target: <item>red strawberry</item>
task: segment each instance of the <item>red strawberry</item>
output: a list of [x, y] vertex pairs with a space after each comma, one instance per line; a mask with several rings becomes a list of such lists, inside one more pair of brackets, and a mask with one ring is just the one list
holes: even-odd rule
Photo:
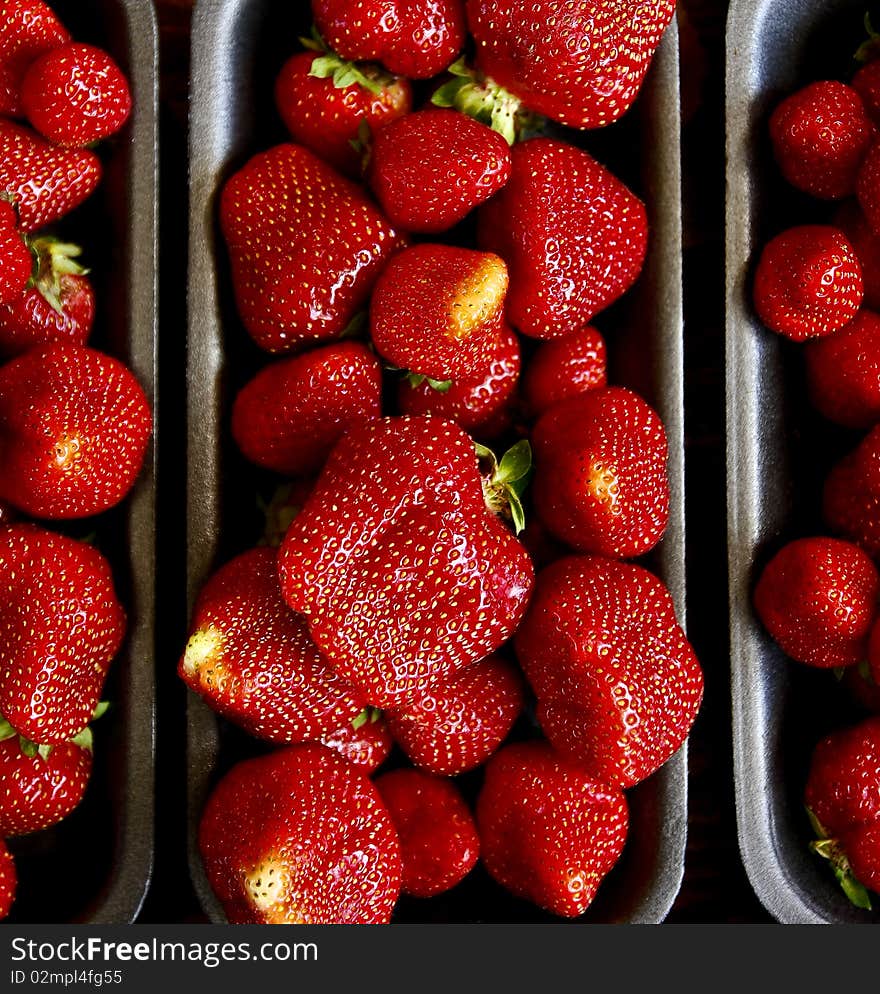
[[511, 159], [508, 143], [499, 134], [482, 124], [454, 110], [432, 108], [400, 118], [381, 131], [374, 139], [368, 174], [369, 183], [381, 206], [392, 223], [404, 230], [423, 233], [442, 233], [460, 222], [475, 208], [500, 190], [510, 179]]
[[872, 557], [880, 559], [880, 426], [877, 426], [866, 436], [858, 447], [841, 461], [831, 472], [825, 484], [823, 503], [823, 511], [826, 522], [836, 532], [858, 544]]
[[365, 704], [325, 661], [309, 637], [305, 620], [288, 609], [281, 596], [277, 572], [277, 552], [263, 547], [240, 555], [215, 573], [202, 590], [194, 608], [190, 638], [177, 670], [189, 688], [202, 696], [211, 707], [255, 736], [277, 742], [295, 742], [317, 739], [357, 716]]
[[14, 902], [17, 886], [17, 878], [14, 859], [4, 841], [0, 839], [0, 921], [8, 916]]
[[368, 707], [353, 720], [335, 731], [323, 736], [320, 741], [325, 746], [339, 753], [348, 761], [368, 773], [372, 773], [382, 765], [388, 757], [393, 747], [393, 741], [388, 726], [378, 711]]
[[880, 235], [880, 141], [875, 141], [864, 159], [858, 175], [857, 194], [860, 207], [867, 221], [875, 234]]
[[552, 407], [537, 423], [533, 434], [536, 468], [534, 487], [535, 510], [544, 525], [556, 537], [576, 549], [619, 558], [636, 557], [649, 551], [662, 539], [669, 517], [669, 490], [667, 472], [668, 443], [660, 417], [642, 398], [625, 388], [612, 387], [593, 390]]
[[0, 119], [0, 189], [16, 202], [21, 230], [30, 232], [59, 220], [79, 205], [92, 194], [102, 178], [102, 167], [99, 159], [92, 151], [85, 149], [64, 149], [47, 141], [26, 127]]
[[14, 206], [8, 200], [0, 199], [0, 305], [9, 305], [22, 295], [33, 270], [33, 259], [30, 251], [18, 229], [18, 219]]
[[862, 67], [852, 80], [852, 87], [859, 95], [867, 113], [875, 125], [880, 125], [880, 59], [875, 59]]
[[132, 373], [118, 360], [89, 349], [63, 343], [30, 351], [0, 367], [0, 497], [26, 513], [36, 517], [61, 519], [84, 517], [100, 513], [118, 504], [130, 492], [141, 470], [152, 431], [152, 417], [147, 398]]
[[880, 596], [880, 577], [868, 556], [852, 544], [828, 538], [807, 538], [788, 543], [766, 566], [756, 587], [754, 598], [757, 614], [770, 634], [786, 654], [795, 660], [812, 666], [828, 668], [851, 665], [866, 658], [868, 636]]
[[593, 900], [602, 881], [620, 857], [627, 836], [628, 812], [626, 800], [622, 792], [593, 780], [586, 772], [558, 755], [545, 742], [528, 742], [506, 746], [489, 762], [476, 813], [482, 859], [489, 873], [510, 892], [559, 916], [574, 917], [584, 913]]
[[432, 686], [422, 698], [402, 709], [387, 712], [386, 717], [392, 736], [416, 766], [438, 775], [455, 775], [479, 766], [494, 753], [507, 736], [523, 708], [524, 696], [522, 680], [513, 666], [496, 656], [491, 656]]
[[110, 566], [100, 552], [88, 545], [23, 523], [0, 529], [0, 587], [4, 592], [0, 615], [0, 712], [18, 733], [33, 742], [49, 746], [72, 739], [87, 727], [97, 706], [109, 665], [119, 650], [127, 627], [124, 612], [115, 593]]
[[486, 439], [494, 439], [509, 427], [511, 406], [519, 377], [521, 362], [519, 339], [505, 323], [487, 364], [471, 377], [465, 377], [454, 382], [445, 390], [437, 390], [429, 381], [410, 376], [403, 379], [399, 385], [398, 399], [401, 412], [408, 415], [434, 415], [453, 421], [470, 434]]
[[864, 305], [873, 310], [880, 311], [880, 235], [874, 233], [854, 199], [843, 204], [835, 216], [834, 225], [843, 232], [855, 250], [862, 272], [864, 288]]
[[127, 79], [115, 61], [102, 49], [86, 44], [70, 43], [46, 52], [33, 62], [24, 77], [21, 89], [21, 101], [26, 116], [33, 127], [46, 138], [64, 147], [77, 148], [111, 136], [121, 129], [130, 115], [132, 103]]
[[313, 640], [338, 671], [378, 707], [399, 707], [425, 694], [430, 685], [494, 651], [512, 634], [523, 615], [533, 582], [533, 567], [524, 549], [486, 505], [476, 453], [470, 437], [450, 422], [429, 418], [387, 418], [353, 429], [336, 445], [308, 502], [294, 521], [281, 548], [279, 563], [283, 592], [289, 606], [307, 616]]
[[842, 672], [840, 682], [858, 708], [867, 713], [880, 714], [880, 687], [872, 676], [872, 668], [880, 674], [880, 627], [875, 623], [869, 643], [868, 653], [870, 662], [862, 661], [858, 665], [846, 667]]
[[285, 475], [309, 475], [319, 470], [335, 442], [348, 428], [381, 416], [382, 369], [380, 364], [368, 347], [357, 342], [339, 342], [274, 364], [262, 369], [238, 395], [233, 408], [232, 431], [238, 446], [250, 461]]
[[576, 129], [605, 126], [621, 117], [635, 101], [657, 46], [674, 13], [675, 0], [592, 0], [574, 5], [565, 0], [534, 0], [526, 5], [512, 0], [467, 0], [468, 26], [477, 43], [477, 65], [495, 82], [519, 98], [530, 109]]
[[20, 94], [22, 80], [31, 63], [41, 54], [70, 41], [70, 36], [49, 6], [40, 0], [5, 0], [0, 25], [0, 115], [18, 117], [23, 113]]
[[607, 356], [605, 343], [600, 333], [589, 326], [562, 339], [543, 343], [533, 355], [524, 373], [522, 387], [526, 405], [530, 413], [537, 417], [559, 402], [607, 385]]
[[452, 63], [464, 45], [466, 28], [463, 0], [316, 0], [312, 0], [312, 8], [318, 30], [331, 48], [344, 58], [354, 61], [381, 61], [391, 72], [414, 79], [423, 79], [437, 75]]
[[601, 782], [629, 787], [646, 778], [663, 765], [684, 742], [697, 715], [703, 692], [703, 677], [698, 661], [676, 619], [672, 598], [663, 583], [641, 567], [591, 556], [562, 558], [539, 573], [532, 604], [515, 638], [516, 653], [538, 700], [537, 718], [552, 745]]
[[618, 299], [635, 281], [641, 271], [647, 247], [648, 230], [644, 205], [615, 177], [586, 152], [554, 139], [534, 138], [512, 148], [512, 178], [505, 188], [479, 210], [479, 240], [481, 247], [506, 259], [510, 272], [507, 318], [518, 331], [537, 338], [557, 338], [579, 331], [595, 314]]
[[208, 801], [200, 823], [199, 846], [208, 879], [232, 924], [380, 924], [389, 922], [399, 892], [401, 876], [400, 848], [395, 829], [377, 791], [366, 775], [324, 746], [304, 743], [237, 764], [220, 782]]
[[[95, 314], [95, 297], [91, 284], [75, 258], [81, 253], [78, 246], [62, 243], [47, 236], [31, 241], [31, 251], [36, 259], [36, 273], [31, 278], [27, 289], [13, 302], [0, 306], [0, 356], [14, 357], [40, 346], [61, 342], [84, 346], [90, 336]], [[29, 267], [35, 264], [29, 253]]]
[[863, 308], [852, 321], [837, 333], [808, 343], [805, 350], [807, 375], [811, 401], [826, 418], [846, 427], [866, 429], [880, 422], [880, 316]]
[[859, 169], [875, 134], [875, 129], [857, 92], [845, 84], [834, 81], [821, 81], [810, 84], [784, 100], [776, 109], [770, 119], [770, 134], [777, 163], [787, 181], [802, 191], [823, 199], [837, 199], [854, 194]]
[[473, 376], [485, 369], [497, 348], [503, 320], [508, 281], [507, 267], [499, 256], [446, 245], [421, 244], [407, 249], [392, 258], [377, 281], [370, 308], [371, 337], [377, 350], [389, 363], [431, 380], [442, 382]]
[[221, 195], [220, 220], [230, 253], [234, 288], [239, 312], [244, 325], [260, 347], [271, 352], [288, 352], [310, 342], [339, 338], [365, 304], [376, 279], [390, 254], [402, 245], [400, 238], [360, 189], [306, 149], [288, 143], [256, 155], [226, 183]]
[[755, 276], [754, 303], [760, 320], [771, 330], [799, 342], [837, 332], [854, 318], [862, 304], [864, 287], [861, 268], [853, 248], [841, 231], [828, 226], [808, 225], [787, 230], [774, 238], [763, 250]]
[[0, 835], [7, 837], [28, 834], [54, 825], [66, 818], [80, 803], [88, 785], [92, 768], [91, 731], [87, 729], [73, 741], [60, 743], [44, 754], [27, 746], [25, 752], [14, 730], [0, 722], [0, 778], [4, 786], [0, 798]]
[[458, 789], [451, 781], [416, 770], [400, 769], [382, 775], [376, 781], [376, 786], [396, 828], [400, 841], [403, 869], [401, 891], [417, 898], [428, 898], [446, 892], [461, 882], [476, 864], [479, 853], [479, 840], [473, 818]]
[[385, 73], [375, 66], [357, 66], [343, 61], [331, 53], [316, 55], [314, 51], [297, 53], [284, 64], [275, 86], [275, 100], [280, 114], [294, 141], [308, 148], [341, 172], [354, 178], [361, 176], [363, 155], [351, 144], [359, 140], [364, 122], [374, 134], [392, 121], [408, 113], [412, 105], [412, 93], [408, 80]]
[[859, 906], [870, 908], [870, 901], [858, 882], [876, 889], [880, 883], [880, 875], [876, 872], [880, 863], [880, 718], [872, 717], [853, 727], [832, 734], [819, 743], [814, 752], [805, 792], [805, 801], [819, 839], [813, 846], [814, 851], [829, 859], [847, 896]]

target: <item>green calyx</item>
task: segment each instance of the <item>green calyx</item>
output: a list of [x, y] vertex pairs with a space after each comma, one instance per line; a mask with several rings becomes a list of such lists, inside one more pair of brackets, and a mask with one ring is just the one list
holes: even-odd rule
[[872, 910], [872, 905], [870, 895], [866, 887], [857, 880], [844, 850], [839, 841], [830, 837], [811, 809], [807, 808], [807, 812], [812, 828], [818, 838], [810, 843], [810, 850], [830, 862], [833, 871], [844, 893], [853, 905], [864, 910]]
[[[38, 757], [47, 760], [55, 746], [36, 743], [19, 734], [7, 719], [0, 715], [0, 742], [17, 737], [22, 754], [29, 758]], [[93, 735], [90, 727], [86, 726], [75, 736], [67, 741], [79, 747], [92, 751], [93, 745]], [[94, 710], [90, 720], [94, 721], [99, 719], [106, 713], [110, 706], [109, 702], [100, 702]]]
[[854, 58], [858, 63], [867, 63], [879, 57], [880, 57], [880, 35], [873, 27], [870, 13], [866, 13], [864, 21], [865, 27], [868, 37], [862, 44], [856, 52]]
[[406, 380], [411, 387], [415, 388], [426, 382], [431, 389], [441, 393], [445, 393], [449, 391], [453, 384], [453, 380], [448, 380], [442, 381], [433, 379], [424, 375], [410, 372], [406, 376]]
[[378, 721], [381, 716], [381, 711], [369, 705], [358, 715], [352, 721], [352, 728], [356, 731], [368, 724], [372, 724]]
[[474, 443], [478, 459], [487, 466], [483, 485], [485, 502], [488, 509], [511, 522], [517, 535], [521, 533], [525, 527], [525, 516], [522, 499], [532, 476], [532, 450], [528, 440], [522, 440], [510, 448], [499, 462], [494, 452], [481, 444]]
[[372, 64], [366, 63], [354, 63], [343, 59], [328, 46], [314, 26], [310, 38], [301, 37], [300, 41], [305, 48], [316, 53], [316, 57], [313, 61], [309, 75], [321, 79], [331, 78], [336, 88], [343, 89], [357, 84], [376, 96], [380, 95], [395, 82], [395, 77]]
[[62, 280], [65, 275], [85, 275], [89, 272], [77, 260], [81, 254], [81, 248], [74, 244], [64, 242], [49, 236], [42, 236], [29, 242], [34, 261], [32, 274], [27, 286], [37, 289], [53, 309], [60, 314], [64, 312], [61, 297], [62, 291]]
[[461, 58], [447, 69], [453, 78], [437, 89], [432, 97], [432, 103], [439, 107], [452, 108], [488, 126], [503, 136], [510, 145], [539, 130], [542, 119], [525, 109], [521, 100], [487, 76], [467, 66], [465, 59]]

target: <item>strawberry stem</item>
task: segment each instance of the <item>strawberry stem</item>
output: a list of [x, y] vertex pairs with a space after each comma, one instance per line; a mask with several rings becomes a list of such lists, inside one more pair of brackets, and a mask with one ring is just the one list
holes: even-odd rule
[[835, 876], [846, 896], [854, 906], [866, 910], [872, 910], [872, 905], [870, 895], [866, 887], [857, 880], [844, 850], [839, 840], [830, 837], [813, 812], [807, 807], [807, 813], [812, 827], [818, 838], [810, 843], [810, 850], [830, 862]]
[[445, 393], [449, 391], [453, 384], [453, 380], [446, 380], [442, 381], [430, 378], [424, 375], [410, 372], [406, 375], [406, 379], [410, 386], [415, 388], [426, 382], [430, 388], [440, 393]]
[[27, 287], [36, 288], [54, 310], [59, 314], [63, 313], [62, 295], [62, 280], [65, 275], [86, 275], [89, 271], [76, 261], [81, 254], [81, 248], [74, 244], [62, 242], [54, 237], [42, 236], [28, 242], [34, 259], [34, 268]]
[[525, 529], [525, 516], [522, 499], [532, 475], [532, 450], [528, 440], [524, 439], [516, 444], [507, 451], [499, 462], [494, 452], [481, 444], [475, 442], [475, 447], [479, 460], [487, 464], [488, 469], [484, 477], [484, 498], [487, 508], [494, 513], [512, 522], [517, 535]]
[[356, 63], [345, 60], [328, 46], [314, 26], [310, 38], [301, 37], [300, 41], [305, 48], [316, 53], [309, 75], [316, 78], [325, 79], [330, 78], [336, 88], [343, 89], [357, 84], [377, 97], [396, 82], [396, 77], [371, 63]]
[[862, 44], [856, 52], [854, 56], [855, 61], [862, 63], [867, 63], [880, 56], [880, 35], [873, 27], [870, 12], [866, 12], [864, 20], [864, 24], [868, 37]]

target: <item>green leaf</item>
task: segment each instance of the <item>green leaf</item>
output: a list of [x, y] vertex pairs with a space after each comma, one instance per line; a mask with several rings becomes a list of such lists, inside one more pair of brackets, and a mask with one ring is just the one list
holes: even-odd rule
[[458, 95], [466, 84], [466, 82], [459, 79], [453, 79], [439, 87], [433, 94], [431, 98], [431, 103], [436, 106], [446, 108], [455, 108], [457, 105]]
[[532, 449], [528, 439], [523, 439], [510, 448], [503, 456], [499, 465], [496, 475], [497, 482], [509, 484], [521, 480], [528, 475], [532, 467]]
[[518, 495], [512, 490], [508, 492], [508, 499], [510, 508], [511, 518], [516, 535], [521, 534], [525, 527], [526, 522], [524, 508]]
[[427, 378], [427, 382], [430, 388], [440, 393], [445, 393], [449, 391], [453, 384], [453, 380], [447, 380], [443, 381]]
[[382, 716], [382, 711], [379, 709], [371, 706], [366, 709], [369, 713], [369, 719], [370, 723], [376, 723]]
[[310, 51], [323, 52], [328, 52], [329, 48], [315, 25], [312, 25], [309, 37], [300, 36], [299, 40], [303, 47]]
[[356, 731], [365, 725], [370, 721], [369, 708], [366, 708], [352, 720], [352, 728]]
[[835, 678], [838, 682], [842, 681], [845, 675], [847, 667], [839, 666], [841, 667], [834, 667], [832, 671]]
[[810, 807], [805, 807], [811, 826], [815, 835], [821, 840], [825, 839], [829, 836], [826, 830], [822, 825]]
[[71, 740], [72, 744], [92, 752], [93, 749], [93, 734], [91, 728], [87, 727]]
[[872, 910], [872, 904], [868, 890], [848, 870], [835, 866], [835, 874], [846, 896], [854, 906], [866, 910]]
[[310, 76], [323, 79], [333, 77], [339, 68], [340, 61], [336, 55], [323, 55], [317, 57], [313, 60], [309, 74]]
[[27, 758], [34, 758], [38, 753], [38, 746], [34, 743], [20, 735], [19, 742], [21, 751]]
[[9, 722], [4, 718], [0, 717], [0, 742], [5, 741], [16, 736], [18, 734]]
[[368, 315], [367, 311], [361, 311], [352, 318], [341, 335], [341, 339], [350, 339], [359, 337], [367, 330], [368, 324]]
[[102, 701], [97, 705], [92, 714], [91, 720], [94, 721], [100, 719], [109, 709], [111, 706], [109, 701]]
[[53, 750], [53, 746], [49, 745], [39, 745], [37, 750], [40, 757], [44, 760], [48, 759]]

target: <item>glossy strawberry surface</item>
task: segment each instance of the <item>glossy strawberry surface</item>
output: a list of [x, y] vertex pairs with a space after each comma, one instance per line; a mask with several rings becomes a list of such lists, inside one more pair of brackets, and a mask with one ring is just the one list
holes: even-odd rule
[[526, 4], [510, 0], [467, 0], [468, 26], [476, 41], [479, 68], [524, 102], [529, 109], [573, 128], [593, 128], [606, 125], [620, 118], [630, 107], [637, 96], [657, 46], [675, 11], [675, 0], [535, 0]]
[[60, 280], [60, 311], [55, 309], [37, 287], [29, 287], [14, 301], [0, 307], [0, 355], [9, 358], [17, 356], [37, 347], [64, 342], [76, 345], [85, 345], [90, 337], [94, 321], [96, 304], [94, 291], [88, 277], [81, 275], [63, 275]]
[[390, 122], [408, 113], [412, 106], [411, 86], [406, 79], [381, 73], [376, 67], [358, 67], [379, 90], [378, 94], [357, 83], [342, 87], [336, 86], [332, 78], [310, 75], [317, 53], [309, 51], [295, 54], [283, 66], [275, 84], [275, 101], [279, 112], [294, 141], [308, 148], [339, 171], [353, 178], [359, 178], [362, 170], [363, 151], [353, 147], [351, 143], [360, 141], [362, 124], [366, 123], [371, 133], [375, 135]]
[[828, 538], [807, 538], [791, 542], [778, 552], [763, 570], [755, 590], [754, 601], [758, 615], [770, 634], [788, 656], [807, 665], [827, 668], [851, 665], [866, 658], [868, 637], [880, 594], [880, 578], [868, 555], [850, 543]]
[[152, 432], [152, 415], [145, 393], [130, 370], [115, 358], [76, 345], [56, 344], [28, 352], [0, 367], [0, 497], [34, 517], [61, 519], [86, 517], [108, 510], [127, 496], [141, 471]]
[[4, 306], [13, 302], [22, 295], [33, 270], [33, 260], [30, 251], [18, 230], [18, 220], [15, 208], [12, 203], [6, 200], [0, 200], [0, 305]]
[[404, 708], [387, 712], [386, 717], [391, 734], [413, 763], [424, 770], [441, 775], [455, 775], [477, 767], [496, 751], [507, 736], [524, 707], [524, 684], [514, 665], [496, 656], [491, 656], [470, 666], [449, 678], [430, 687], [423, 697]]
[[866, 112], [876, 126], [880, 126], [880, 59], [874, 59], [862, 67], [853, 78], [851, 86], [860, 96]]
[[220, 223], [229, 250], [236, 301], [243, 324], [260, 347], [273, 353], [290, 351], [318, 341], [339, 338], [365, 303], [379, 274], [391, 254], [402, 245], [401, 239], [359, 187], [347, 180], [307, 149], [286, 143], [255, 156], [226, 183], [220, 197]]
[[856, 200], [848, 200], [835, 215], [833, 225], [843, 232], [854, 249], [862, 271], [864, 290], [864, 305], [872, 310], [880, 311], [880, 234], [875, 234], [862, 212]]
[[18, 117], [23, 113], [20, 90], [23, 78], [31, 63], [41, 54], [70, 41], [70, 36], [49, 5], [39, 0], [5, 0], [0, 25], [0, 115]]
[[310, 498], [292, 524], [281, 548], [279, 563], [284, 596], [290, 606], [307, 617], [313, 640], [336, 669], [362, 692], [368, 703], [381, 707], [401, 706], [422, 696], [431, 684], [490, 654], [512, 635], [524, 612], [533, 582], [533, 567], [524, 549], [498, 517], [486, 508], [474, 443], [460, 428], [439, 418], [387, 418], [353, 429], [336, 445]]
[[399, 769], [382, 775], [374, 782], [391, 817], [400, 840], [402, 864], [402, 892], [418, 898], [427, 898], [446, 892], [459, 883], [476, 864], [479, 853], [479, 840], [473, 818], [459, 790], [452, 781], [417, 770]]
[[330, 450], [345, 431], [358, 424], [378, 418], [381, 414], [382, 370], [379, 362], [367, 346], [354, 342], [341, 342], [328, 345], [265, 367], [244, 387], [235, 400], [232, 417], [232, 433], [240, 449], [251, 462], [288, 476], [310, 475], [320, 469]]
[[39, 754], [28, 756], [22, 750], [18, 736], [0, 741], [0, 781], [4, 785], [0, 797], [0, 836], [8, 837], [29, 834], [54, 825], [66, 818], [80, 803], [90, 780], [92, 765], [92, 750], [68, 741], [55, 745], [45, 757]]
[[863, 302], [864, 286], [860, 265], [854, 249], [841, 231], [828, 226], [808, 225], [787, 230], [774, 238], [764, 249], [758, 264], [754, 284], [754, 302], [759, 318], [770, 329], [795, 341], [824, 336], [839, 330], [855, 317]]
[[0, 712], [19, 734], [38, 744], [57, 744], [71, 739], [87, 726], [99, 702], [107, 671], [122, 643], [126, 626], [125, 613], [117, 598], [109, 565], [97, 548], [25, 523], [0, 529], [0, 587], [5, 591], [0, 611]]
[[509, 181], [511, 170], [510, 148], [504, 138], [490, 128], [454, 110], [431, 108], [401, 118], [379, 132], [374, 140], [368, 175], [370, 186], [388, 218], [402, 230], [431, 234], [445, 231], [461, 221], [476, 207], [499, 191]]
[[607, 385], [607, 351], [603, 337], [595, 328], [589, 326], [560, 340], [546, 342], [539, 346], [528, 362], [522, 381], [522, 392], [529, 414], [537, 417], [559, 402]]
[[212, 576], [201, 592], [194, 609], [189, 640], [177, 671], [189, 688], [202, 696], [213, 709], [257, 737], [277, 742], [298, 742], [321, 738], [359, 714], [365, 704], [356, 692], [331, 668], [310, 639], [305, 619], [291, 611], [282, 599], [277, 572], [277, 553], [273, 548], [259, 548], [236, 557]]
[[538, 699], [537, 717], [545, 734], [555, 748], [578, 763], [586, 773], [601, 782], [629, 788], [660, 768], [684, 742], [696, 717], [703, 695], [703, 676], [697, 658], [677, 621], [671, 596], [661, 581], [643, 568], [593, 556], [580, 556], [561, 559], [539, 573], [531, 606], [515, 638], [516, 654]]
[[551, 407], [539, 420], [532, 435], [536, 469], [533, 491], [535, 510], [544, 525], [556, 537], [575, 549], [620, 558], [634, 557], [646, 553], [661, 540], [669, 519], [669, 489], [667, 471], [668, 445], [665, 430], [657, 413], [635, 393], [619, 386], [593, 390]]
[[832, 733], [818, 744], [814, 752], [805, 793], [805, 802], [826, 831], [836, 836], [855, 826], [880, 822], [880, 717], [872, 717], [851, 728]]
[[852, 453], [846, 456], [834, 467], [825, 484], [823, 499], [823, 512], [825, 520], [834, 532], [856, 543], [875, 559], [880, 558], [880, 426], [873, 428]]
[[628, 809], [623, 792], [596, 781], [576, 765], [557, 755], [546, 742], [528, 742], [506, 746], [489, 762], [476, 811], [482, 860], [489, 873], [510, 892], [559, 916], [575, 917], [584, 913], [593, 900], [602, 881], [616, 863], [627, 839]]
[[802, 191], [823, 199], [837, 199], [854, 194], [859, 169], [876, 131], [857, 92], [845, 84], [835, 81], [818, 81], [805, 87], [783, 101], [776, 109], [770, 119], [770, 134], [777, 163], [788, 182]]
[[199, 827], [199, 848], [209, 881], [232, 924], [381, 924], [389, 921], [399, 893], [401, 876], [400, 847], [395, 829], [377, 791], [366, 775], [323, 745], [307, 744], [288, 747], [236, 765], [218, 784], [207, 803]]
[[880, 235], [880, 141], [875, 141], [865, 157], [859, 172], [856, 190], [860, 207], [871, 228], [876, 235]]
[[811, 402], [825, 417], [838, 424], [855, 429], [869, 429], [880, 421], [880, 315], [862, 308], [853, 320], [837, 333], [808, 343], [805, 350], [806, 369]]
[[0, 839], [0, 921], [8, 916], [14, 902], [17, 886], [17, 874], [14, 859], [5, 842]]
[[463, 0], [339, 0], [313, 0], [312, 9], [317, 27], [332, 49], [345, 58], [357, 61], [380, 61], [392, 72], [414, 79], [422, 79], [437, 75], [453, 62], [465, 43], [466, 27]]
[[323, 736], [320, 741], [324, 745], [338, 753], [349, 762], [368, 773], [375, 772], [387, 759], [393, 747], [393, 740], [387, 724], [381, 714], [374, 709], [368, 708], [352, 721], [348, 722], [335, 731]]
[[30, 66], [22, 82], [21, 99], [24, 112], [32, 126], [47, 139], [63, 147], [78, 148], [111, 136], [121, 129], [131, 113], [132, 101], [127, 79], [119, 67], [107, 52], [95, 46], [81, 43], [69, 43], [49, 51], [37, 58]]
[[65, 149], [51, 143], [28, 128], [0, 118], [0, 188], [14, 199], [23, 231], [30, 232], [59, 220], [77, 207], [93, 193], [102, 178], [102, 166], [95, 153], [87, 149]]
[[502, 191], [479, 209], [478, 239], [480, 246], [501, 256], [508, 263], [511, 283], [506, 317], [518, 331], [536, 338], [558, 338], [579, 330], [632, 286], [642, 269], [647, 247], [648, 229], [644, 205], [620, 180], [583, 150], [555, 139], [535, 138], [519, 143], [512, 150], [512, 177]]

